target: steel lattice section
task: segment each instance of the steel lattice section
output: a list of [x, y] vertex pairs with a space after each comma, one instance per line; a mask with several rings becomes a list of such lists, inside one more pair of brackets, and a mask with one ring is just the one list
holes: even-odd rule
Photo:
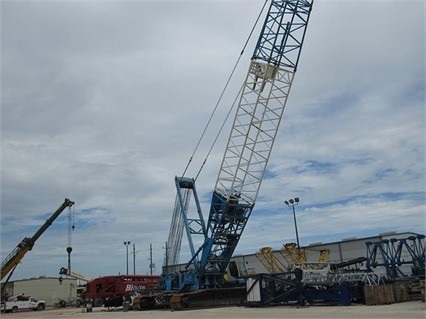
[[273, 65], [292, 70], [296, 70], [304, 37], [307, 24], [312, 6], [313, 1], [293, 0], [285, 0], [281, 1], [272, 1], [262, 32], [255, 50], [252, 59], [262, 60]]
[[[256, 199], [282, 116], [293, 78], [294, 73], [278, 68], [266, 65], [260, 62], [252, 61], [236, 115], [217, 181], [215, 189], [223, 192], [225, 196], [234, 193], [240, 194], [241, 198], [248, 204], [253, 205]], [[271, 80], [270, 76], [275, 76]]]

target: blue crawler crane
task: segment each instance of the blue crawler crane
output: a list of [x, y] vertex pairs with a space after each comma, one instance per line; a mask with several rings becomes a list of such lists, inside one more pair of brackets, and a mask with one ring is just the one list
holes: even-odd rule
[[[251, 59], [246, 78], [239, 96], [239, 102], [221, 165], [211, 199], [211, 204], [207, 221], [202, 213], [194, 179], [183, 176], [175, 177], [175, 182], [177, 193], [171, 228], [173, 236], [169, 235], [166, 267], [161, 282], [161, 291], [171, 295], [170, 303], [174, 309], [209, 305], [207, 300], [216, 305], [220, 298], [222, 304], [228, 304], [244, 296], [244, 291], [240, 286], [232, 293], [224, 277], [227, 267], [252, 212], [274, 143], [297, 68], [308, 22], [314, 0], [273, 0], [270, 4], [262, 29]], [[171, 271], [179, 253], [182, 234], [185, 229], [191, 252], [191, 258], [182, 269]], [[188, 208], [191, 196], [195, 202], [196, 212], [190, 212]], [[195, 236], [201, 236], [201, 245], [196, 249], [194, 242]], [[153, 301], [146, 297], [140, 303], [153, 305]]]

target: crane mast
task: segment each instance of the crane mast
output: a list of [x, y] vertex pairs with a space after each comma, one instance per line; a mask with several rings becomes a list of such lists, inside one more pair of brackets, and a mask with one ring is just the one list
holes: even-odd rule
[[[184, 271], [169, 275], [166, 286], [166, 291], [175, 291], [196, 290], [202, 287], [220, 287], [223, 283], [223, 275], [254, 207], [256, 200], [283, 114], [296, 71], [307, 26], [314, 0], [272, 0], [263, 27], [251, 60], [226, 148], [214, 189], [207, 223], [205, 223], [198, 198], [194, 179], [183, 177], [175, 177], [179, 208], [185, 227], [192, 256]], [[195, 218], [189, 218], [188, 205], [186, 201], [188, 191], [192, 191], [196, 206], [197, 213]], [[204, 236], [202, 245], [196, 251], [191, 237], [198, 234]]]

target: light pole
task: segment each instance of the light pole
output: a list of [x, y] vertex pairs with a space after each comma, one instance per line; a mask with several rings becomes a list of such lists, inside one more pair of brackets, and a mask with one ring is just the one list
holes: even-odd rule
[[129, 241], [125, 241], [124, 244], [126, 247], [126, 267], [127, 275], [129, 274], [129, 270], [128, 255], [128, 246], [129, 246], [131, 242]]
[[295, 210], [295, 206], [299, 203], [299, 199], [300, 198], [296, 197], [293, 199], [289, 199], [287, 202], [287, 199], [284, 203], [288, 206], [290, 206], [291, 204], [292, 207], [294, 219], [295, 229], [296, 234], [297, 246], [298, 250], [300, 249], [299, 240], [297, 224]]

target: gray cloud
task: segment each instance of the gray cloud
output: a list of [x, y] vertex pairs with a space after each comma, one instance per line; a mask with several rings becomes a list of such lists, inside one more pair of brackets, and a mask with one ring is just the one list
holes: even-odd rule
[[[76, 271], [94, 276], [118, 273], [125, 270], [123, 240], [132, 240], [142, 252], [138, 256], [139, 272], [147, 272], [147, 248], [153, 242], [156, 271], [160, 271], [164, 243], [167, 238], [175, 196], [173, 177], [182, 173], [262, 5], [255, 1], [209, 1], [201, 3], [183, 1], [75, 2], [5, 2], [1, 4], [2, 50], [1, 117], [2, 163], [1, 173], [2, 255], [6, 256], [23, 237], [31, 235], [67, 196], [75, 201], [76, 229], [73, 235], [73, 266]], [[331, 240], [388, 230], [424, 232], [425, 190], [424, 2], [378, 1], [315, 1], [299, 67], [270, 162], [268, 178], [263, 181], [258, 202], [238, 247], [238, 252], [254, 252], [263, 245], [278, 248], [285, 242], [294, 240], [293, 223], [282, 201], [300, 195], [302, 202], [298, 208], [301, 242]], [[45, 274], [53, 276], [66, 261], [66, 217], [65, 213], [46, 232], [15, 272], [14, 278]], [[220, 109], [187, 175], [195, 175], [226, 112], [244, 78], [259, 30], [258, 26]], [[223, 153], [229, 129], [228, 124], [197, 182], [206, 212]], [[190, 258], [185, 250], [181, 259]]]

